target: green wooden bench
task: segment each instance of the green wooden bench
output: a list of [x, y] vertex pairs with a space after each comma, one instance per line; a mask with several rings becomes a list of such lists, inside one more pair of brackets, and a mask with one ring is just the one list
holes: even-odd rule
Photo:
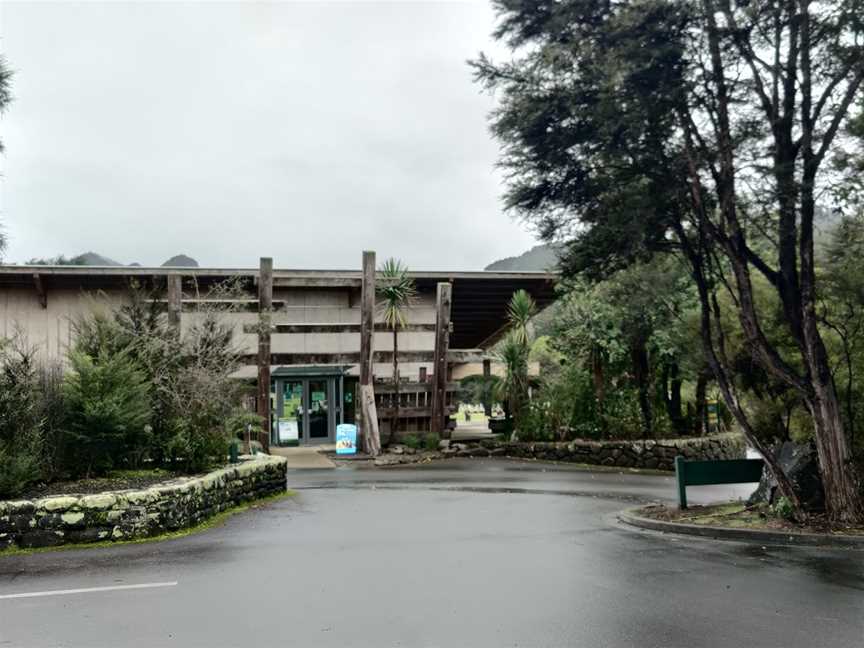
[[764, 463], [762, 459], [721, 460], [711, 461], [690, 461], [679, 455], [675, 459], [675, 469], [678, 488], [679, 509], [687, 509], [686, 486], [691, 486], [759, 482], [763, 471]]

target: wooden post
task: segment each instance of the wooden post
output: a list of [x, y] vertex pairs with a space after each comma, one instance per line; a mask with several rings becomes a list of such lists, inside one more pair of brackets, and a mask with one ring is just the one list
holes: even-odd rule
[[40, 274], [34, 272], [33, 276], [34, 284], [39, 302], [42, 309], [47, 309], [47, 292], [44, 283]]
[[446, 404], [447, 372], [447, 356], [449, 348], [450, 318], [452, 295], [452, 287], [450, 283], [438, 283], [436, 297], [436, 328], [433, 373], [432, 408], [430, 427], [430, 432], [442, 438], [446, 438], [449, 434], [444, 423]]
[[271, 359], [271, 322], [273, 287], [273, 258], [261, 257], [260, 262], [260, 268], [258, 282], [259, 315], [258, 338], [258, 381], [257, 414], [263, 418], [268, 440], [272, 429], [270, 405]]
[[182, 306], [182, 279], [181, 275], [175, 274], [169, 274], [167, 280], [168, 322], [179, 333], [180, 329]]
[[375, 288], [375, 251], [364, 251], [361, 290], [361, 335], [360, 378], [359, 383], [361, 406], [361, 436], [364, 451], [371, 456], [379, 456], [381, 447], [376, 404], [375, 405], [373, 363], [374, 342]]
[[484, 397], [483, 401], [484, 413], [487, 417], [490, 417], [492, 413], [492, 405], [491, 392], [489, 383], [491, 376], [491, 359], [485, 357], [482, 362], [482, 369], [484, 381]]

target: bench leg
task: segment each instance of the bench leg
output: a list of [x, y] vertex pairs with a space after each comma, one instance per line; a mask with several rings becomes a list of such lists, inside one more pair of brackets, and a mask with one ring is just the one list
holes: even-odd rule
[[683, 456], [676, 456], [675, 461], [675, 466], [676, 480], [678, 488], [678, 495], [679, 509], [687, 509], [685, 466], [685, 460]]

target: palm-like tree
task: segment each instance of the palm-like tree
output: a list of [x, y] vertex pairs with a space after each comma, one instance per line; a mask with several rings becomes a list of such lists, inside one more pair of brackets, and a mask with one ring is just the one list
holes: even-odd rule
[[391, 258], [385, 261], [379, 273], [378, 295], [380, 308], [385, 325], [392, 331], [393, 339], [393, 371], [394, 399], [395, 403], [393, 420], [391, 424], [388, 442], [392, 440], [398, 424], [400, 395], [399, 390], [398, 365], [398, 330], [406, 326], [406, 311], [410, 308], [417, 293], [414, 280], [410, 277], [407, 266], [397, 259]]
[[529, 387], [528, 364], [532, 343], [529, 325], [537, 310], [534, 300], [525, 290], [519, 290], [512, 295], [507, 312], [509, 331], [497, 349], [497, 358], [504, 365], [505, 375], [498, 387], [501, 393], [501, 400], [505, 402], [509, 413], [518, 425], [529, 398]]
[[513, 293], [508, 307], [507, 314], [509, 326], [519, 343], [528, 346], [530, 336], [529, 327], [530, 320], [537, 314], [537, 308], [533, 299], [527, 291], [521, 289]]

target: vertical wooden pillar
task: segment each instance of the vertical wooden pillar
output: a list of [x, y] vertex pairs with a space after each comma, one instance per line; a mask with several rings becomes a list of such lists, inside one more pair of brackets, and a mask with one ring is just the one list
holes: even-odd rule
[[447, 437], [449, 433], [444, 424], [446, 405], [447, 371], [447, 356], [449, 348], [450, 318], [452, 295], [452, 287], [450, 283], [438, 283], [436, 295], [436, 326], [433, 377], [432, 408], [430, 427], [430, 432], [443, 438]]
[[182, 305], [182, 279], [181, 275], [171, 274], [167, 278], [168, 321], [170, 325], [179, 332], [181, 319]]
[[361, 292], [361, 339], [360, 378], [359, 383], [361, 407], [361, 438], [364, 451], [371, 456], [377, 456], [381, 450], [380, 438], [374, 392], [373, 356], [374, 352], [375, 279], [375, 251], [363, 251], [363, 258]]
[[258, 337], [258, 355], [257, 359], [258, 379], [257, 412], [259, 416], [263, 418], [268, 441], [272, 430], [270, 394], [271, 372], [271, 322], [273, 290], [273, 258], [263, 257], [260, 260], [258, 283], [259, 316]]
[[39, 303], [42, 309], [47, 309], [47, 292], [45, 287], [45, 283], [39, 273], [34, 273], [33, 277], [35, 289], [37, 294]]
[[482, 369], [484, 381], [484, 397], [483, 401], [484, 413], [487, 417], [490, 417], [492, 413], [492, 402], [490, 385], [491, 371], [491, 359], [485, 357], [482, 362]]

